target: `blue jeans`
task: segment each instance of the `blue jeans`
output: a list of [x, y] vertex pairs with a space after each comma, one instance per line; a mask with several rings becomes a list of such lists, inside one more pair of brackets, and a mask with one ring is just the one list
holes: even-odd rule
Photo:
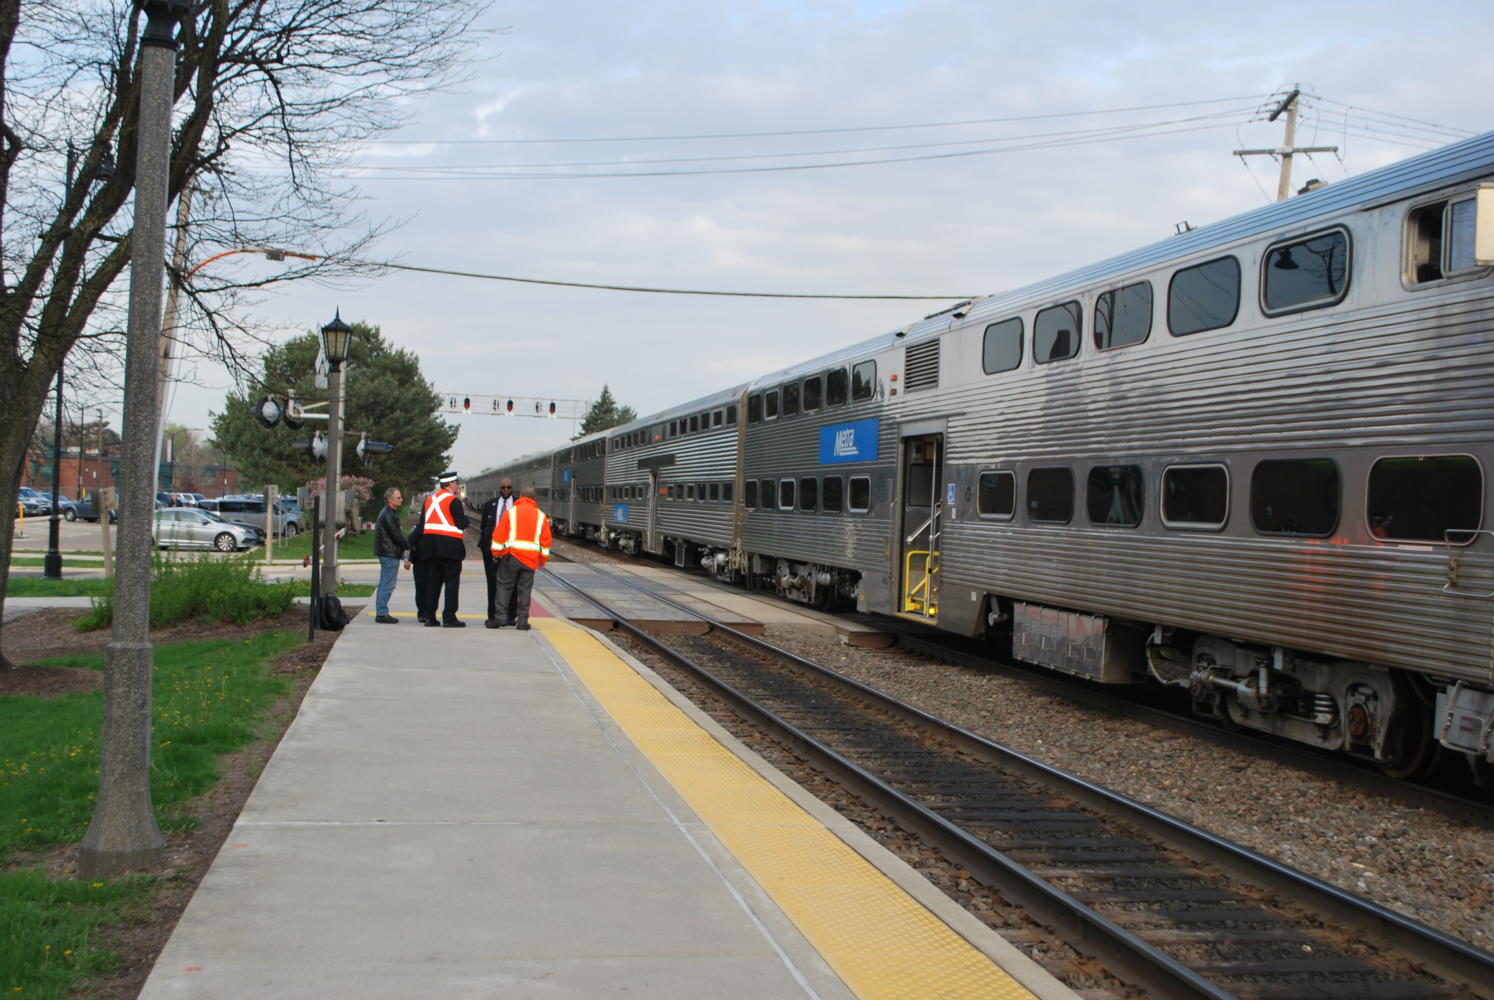
[[399, 557], [380, 556], [380, 577], [376, 593], [376, 615], [387, 616], [389, 612], [388, 602], [393, 592], [400, 563]]

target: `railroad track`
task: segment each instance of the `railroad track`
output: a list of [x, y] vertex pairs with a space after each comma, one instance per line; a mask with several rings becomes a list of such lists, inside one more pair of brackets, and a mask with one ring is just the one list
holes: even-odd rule
[[[1441, 769], [1416, 779], [1390, 777], [1371, 765], [1340, 754], [1320, 751], [1249, 730], [1232, 728], [1181, 707], [1174, 709], [1156, 702], [1158, 691], [1151, 687], [1139, 693], [1112, 685], [1099, 686], [1085, 679], [995, 657], [978, 642], [896, 619], [876, 618], [877, 627], [895, 634], [899, 648], [953, 664], [1001, 674], [1072, 701], [1258, 757], [1299, 768], [1384, 799], [1433, 812], [1486, 829], [1494, 829], [1494, 789], [1479, 789], [1464, 768]], [[644, 557], [632, 557], [571, 539], [570, 544], [607, 554], [620, 562], [652, 566], [669, 565]], [[740, 590], [686, 569], [687, 574], [732, 594]]]
[[1494, 997], [1493, 955], [1088, 782], [1072, 777], [784, 651], [705, 618], [712, 630], [707, 636], [670, 636], [667, 644], [633, 627], [611, 609], [563, 580], [636, 639], [674, 662], [740, 712], [1010, 901], [1025, 908], [1081, 952], [1095, 956], [1114, 975], [1154, 996], [1299, 1000], [1409, 1000], [1413, 998]]

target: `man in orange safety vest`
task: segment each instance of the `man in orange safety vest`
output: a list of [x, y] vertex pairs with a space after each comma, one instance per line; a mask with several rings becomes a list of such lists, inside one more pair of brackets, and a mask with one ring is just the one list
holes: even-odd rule
[[552, 539], [549, 520], [537, 506], [533, 487], [524, 487], [520, 497], [495, 524], [490, 544], [493, 557], [498, 560], [498, 588], [495, 603], [498, 614], [506, 614], [511, 605], [516, 608], [514, 620], [489, 619], [487, 627], [496, 628], [514, 625], [521, 630], [527, 630], [534, 574], [548, 561]]
[[[424, 506], [420, 537], [431, 563], [427, 580], [426, 611], [429, 616], [424, 622], [425, 626], [466, 627], [458, 618], [460, 575], [466, 555], [465, 530], [469, 523], [465, 510], [460, 479], [456, 472], [447, 472], [438, 478], [439, 489], [427, 498]], [[443, 583], [445, 587], [445, 600], [440, 623], [434, 618]]]

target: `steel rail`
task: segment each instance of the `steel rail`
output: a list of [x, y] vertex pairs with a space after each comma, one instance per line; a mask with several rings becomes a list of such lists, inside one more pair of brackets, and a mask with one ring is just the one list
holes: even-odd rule
[[[965, 752], [1047, 784], [1085, 804], [1120, 818], [1241, 880], [1291, 896], [1407, 956], [1444, 979], [1473, 985], [1483, 996], [1494, 997], [1494, 954], [1108, 789], [1062, 771], [937, 717], [763, 640], [741, 632], [621, 576], [588, 563], [588, 569], [707, 622], [710, 627], [768, 655], [786, 659], [817, 676], [846, 687], [897, 716], [938, 731]], [[1229, 997], [1166, 956], [952, 824], [918, 805], [790, 724], [776, 720], [766, 709], [634, 626], [612, 609], [556, 574], [550, 576], [603, 611], [604, 615], [651, 647], [696, 673], [769, 725], [783, 728], [794, 740], [879, 797], [887, 797], [919, 822], [918, 832], [957, 852], [963, 862], [972, 851], [976, 860], [1019, 878], [1017, 884], [1034, 892], [1034, 900], [1016, 900], [1071, 928], [1080, 912], [1090, 915], [1079, 919], [1083, 942], [1107, 942], [1128, 949], [1116, 959], [1152, 952], [1166, 965], [1147, 965], [1157, 971], [1172, 967], [1186, 974], [1172, 984], [1178, 988], [1196, 981], [1209, 992], [1166, 994]], [[1131, 949], [1130, 940], [1145, 951]]]

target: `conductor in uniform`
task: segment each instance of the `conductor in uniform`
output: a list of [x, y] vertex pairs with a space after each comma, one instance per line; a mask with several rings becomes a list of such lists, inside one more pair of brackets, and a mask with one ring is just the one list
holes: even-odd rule
[[[460, 575], [466, 552], [465, 531], [469, 523], [460, 491], [460, 478], [456, 472], [445, 472], [438, 478], [438, 491], [427, 498], [424, 508], [420, 536], [430, 561], [425, 611], [429, 616], [424, 623], [428, 627], [442, 626], [455, 628], [466, 627], [458, 618]], [[443, 585], [445, 589], [445, 599], [440, 623], [434, 616]]]
[[492, 554], [490, 542], [499, 517], [504, 515], [514, 502], [513, 485], [511, 479], [503, 478], [500, 483], [498, 495], [486, 501], [481, 508], [479, 540], [487, 587], [487, 616], [485, 624], [486, 628], [499, 628], [501, 622], [514, 620], [516, 610], [513, 600], [501, 615], [496, 606], [499, 559]]

